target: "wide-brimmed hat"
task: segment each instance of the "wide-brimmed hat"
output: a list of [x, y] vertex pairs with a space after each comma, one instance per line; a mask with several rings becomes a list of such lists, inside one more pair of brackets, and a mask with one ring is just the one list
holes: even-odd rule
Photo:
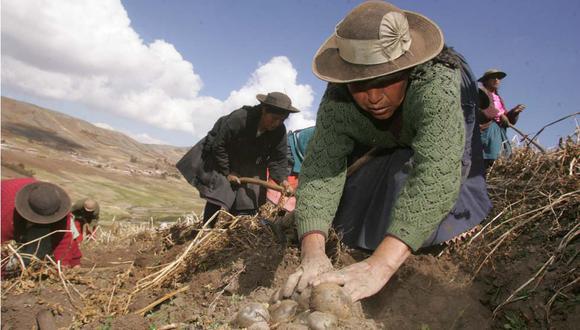
[[262, 104], [266, 104], [289, 112], [294, 113], [300, 112], [300, 110], [292, 106], [291, 100], [286, 94], [279, 92], [271, 92], [266, 95], [262, 94], [257, 94], [256, 97]]
[[97, 209], [99, 208], [98, 202], [92, 199], [89, 198], [84, 201], [83, 206], [84, 210], [88, 212], [93, 212]]
[[486, 80], [490, 78], [499, 78], [500, 80], [506, 77], [507, 75], [506, 73], [500, 70], [496, 69], [488, 69], [483, 75], [483, 76], [478, 79], [479, 82], [483, 82]]
[[15, 207], [17, 212], [25, 219], [31, 222], [41, 224], [48, 224], [56, 222], [64, 218], [68, 213], [70, 209], [71, 201], [68, 195], [63, 189], [52, 183], [38, 181], [27, 185], [20, 189], [15, 198]]
[[336, 27], [334, 33], [324, 42], [315, 55], [312, 65], [314, 74], [321, 79], [329, 82], [344, 83], [370, 79], [398, 72], [426, 62], [439, 54], [443, 48], [444, 42], [442, 31], [434, 22], [420, 14], [408, 11], [404, 11], [389, 3], [381, 1], [369, 1], [358, 6], [349, 13]]

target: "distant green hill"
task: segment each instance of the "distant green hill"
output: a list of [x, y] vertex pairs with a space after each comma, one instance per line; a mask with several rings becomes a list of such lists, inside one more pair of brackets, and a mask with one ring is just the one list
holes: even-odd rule
[[150, 220], [170, 220], [193, 211], [200, 214], [204, 201], [200, 199], [197, 191], [180, 176], [174, 165], [188, 148], [159, 145], [142, 144], [119, 132], [97, 127], [88, 122], [54, 111], [8, 98], [1, 97], [1, 128], [2, 142], [1, 153], [2, 179], [34, 175], [39, 180], [50, 181], [60, 185], [70, 194], [73, 200], [87, 196], [95, 197], [102, 205], [102, 220], [118, 219], [129, 219], [137, 221]]

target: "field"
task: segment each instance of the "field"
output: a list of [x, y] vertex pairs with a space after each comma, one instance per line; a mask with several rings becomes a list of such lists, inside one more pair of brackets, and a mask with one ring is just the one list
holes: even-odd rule
[[[353, 306], [351, 312], [329, 328], [356, 329], [483, 329], [492, 328], [515, 329], [537, 328], [574, 329], [580, 323], [578, 237], [580, 233], [579, 212], [580, 190], [580, 148], [575, 142], [569, 143], [545, 155], [519, 148], [510, 161], [495, 164], [488, 181], [494, 209], [482, 227], [468, 238], [416, 254], [409, 259], [382, 291], [373, 297]], [[31, 329], [36, 322], [35, 317], [41, 310], [48, 310], [58, 327], [86, 329], [208, 329], [237, 328], [236, 314], [251, 302], [271, 304], [270, 298], [299, 264], [299, 253], [293, 226], [284, 227], [284, 241], [262, 219], [277, 221], [277, 209], [271, 205], [255, 217], [234, 217], [220, 212], [214, 228], [202, 228], [195, 211], [183, 216], [170, 226], [159, 226], [154, 221], [146, 224], [127, 221], [109, 220], [96, 240], [87, 240], [82, 247], [84, 258], [80, 268], [62, 270], [49, 261], [40, 262], [20, 275], [2, 280], [2, 329]], [[346, 249], [335, 239], [327, 247], [337, 268], [365, 257], [364, 253]], [[309, 306], [302, 304], [290, 320], [270, 319], [269, 327], [280, 329], [304, 329]], [[138, 190], [123, 190], [95, 175], [89, 177], [96, 186], [102, 185], [119, 200], [128, 198], [148, 200], [147, 194]]]
[[67, 191], [73, 201], [90, 196], [101, 204], [102, 220], [106, 223], [113, 219], [137, 222], [154, 222], [173, 221], [192, 212], [201, 212], [204, 204], [199, 198], [196, 190], [181, 177], [174, 165], [188, 149], [168, 146], [142, 144], [119, 132], [103, 129], [78, 119], [57, 112], [7, 98], [2, 97], [2, 146], [1, 150], [2, 170], [2, 179], [33, 176], [38, 179], [56, 183]]

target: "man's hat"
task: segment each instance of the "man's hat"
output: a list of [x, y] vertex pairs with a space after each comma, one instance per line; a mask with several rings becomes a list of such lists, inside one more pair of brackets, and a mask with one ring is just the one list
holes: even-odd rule
[[294, 113], [300, 112], [301, 111], [294, 107], [293, 108], [291, 100], [286, 94], [279, 92], [271, 92], [266, 95], [262, 94], [257, 94], [256, 97], [261, 103], [281, 109], [289, 112]]
[[483, 75], [483, 76], [478, 79], [479, 82], [483, 82], [486, 80], [490, 78], [497, 78], [501, 80], [502, 79], [506, 77], [507, 75], [506, 73], [497, 69], [488, 69]]
[[395, 73], [416, 66], [433, 58], [439, 54], [443, 48], [444, 42], [442, 31], [433, 21], [417, 13], [402, 10], [391, 4], [383, 1], [368, 1], [353, 9], [336, 27], [334, 32], [323, 44], [316, 53], [312, 65], [313, 73], [321, 79], [329, 82], [346, 83], [370, 79]]
[[94, 200], [89, 198], [84, 201], [83, 206], [84, 210], [88, 212], [93, 212], [99, 207], [98, 202]]
[[17, 212], [25, 219], [33, 223], [42, 224], [48, 224], [56, 222], [64, 218], [68, 213], [70, 209], [71, 201], [67, 193], [61, 188], [54, 184], [46, 182], [34, 182], [23, 187], [17, 194], [15, 200], [15, 207]]

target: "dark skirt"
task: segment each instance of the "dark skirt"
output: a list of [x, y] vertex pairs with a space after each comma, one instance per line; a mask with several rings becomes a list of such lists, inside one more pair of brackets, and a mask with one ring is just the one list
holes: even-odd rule
[[[250, 184], [244, 184], [240, 186], [233, 186], [224, 175], [218, 172], [213, 157], [204, 151], [205, 137], [189, 150], [176, 165], [178, 169], [187, 181], [199, 191], [200, 197], [212, 204], [217, 205], [225, 209], [234, 213], [247, 212], [251, 212], [255, 210], [266, 201], [266, 189], [258, 185]], [[243, 177], [248, 177], [266, 180], [267, 173], [265, 164], [252, 164], [243, 164], [236, 168], [232, 168], [232, 172], [236, 172]]]
[[[406, 148], [399, 148], [390, 150], [372, 159], [347, 179], [337, 213], [333, 222], [333, 227], [342, 234], [344, 243], [352, 247], [374, 250], [381, 242], [385, 236], [391, 222], [390, 215], [395, 201], [411, 170], [413, 150]], [[475, 175], [470, 174], [462, 183], [459, 196], [453, 208], [431, 235], [423, 244], [423, 247], [439, 244], [471, 229], [483, 221], [491, 208], [491, 203], [488, 196], [485, 181], [482, 172]]]

